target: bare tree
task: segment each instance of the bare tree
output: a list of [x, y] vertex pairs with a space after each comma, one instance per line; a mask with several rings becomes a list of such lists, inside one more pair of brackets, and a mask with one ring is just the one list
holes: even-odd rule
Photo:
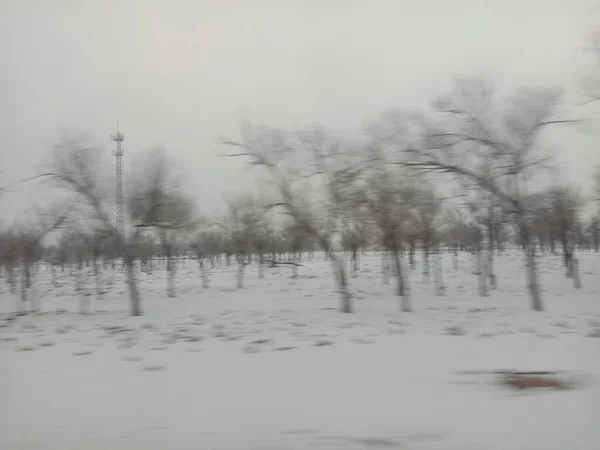
[[370, 231], [368, 218], [362, 209], [351, 207], [346, 211], [346, 217], [342, 222], [342, 229], [341, 242], [344, 250], [351, 252], [351, 274], [352, 278], [357, 278], [360, 265], [360, 252], [368, 243], [368, 236]]
[[579, 264], [575, 254], [577, 236], [576, 238], [577, 231], [581, 222], [580, 215], [580, 211], [583, 205], [583, 199], [575, 189], [564, 186], [556, 185], [551, 188], [546, 195], [547, 199], [547, 209], [550, 214], [546, 214], [547, 225], [552, 232], [552, 236], [558, 239], [562, 247], [564, 264], [566, 269], [566, 274], [567, 278], [573, 279], [574, 287], [581, 288], [581, 281], [578, 268]]
[[[135, 272], [134, 259], [126, 236], [120, 233], [109, 217], [107, 210], [107, 197], [99, 179], [101, 163], [101, 150], [94, 146], [89, 144], [88, 139], [84, 134], [79, 136], [65, 136], [53, 147], [54, 159], [49, 170], [35, 177], [43, 181], [50, 181], [59, 187], [75, 194], [78, 198], [83, 200], [85, 205], [90, 208], [94, 218], [98, 223], [110, 236], [127, 265], [127, 284], [129, 289], [130, 313], [135, 316], [141, 315], [141, 301]], [[137, 235], [137, 229], [132, 238], [133, 240]]]
[[[479, 295], [485, 297], [489, 296], [489, 288], [496, 289], [497, 281], [494, 269], [494, 255], [501, 237], [501, 231], [506, 217], [504, 204], [493, 194], [476, 184], [470, 183], [465, 183], [464, 190], [464, 202], [469, 214], [470, 229], [472, 236], [470, 250], [475, 255], [476, 265], [475, 273], [478, 277]], [[489, 175], [489, 161], [485, 160], [485, 173]]]
[[[92, 268], [94, 276], [95, 285], [94, 290], [95, 294], [95, 298], [97, 301], [102, 300], [104, 292], [104, 286], [102, 272], [101, 259], [109, 242], [110, 237], [104, 229], [95, 229], [90, 232], [86, 232], [79, 230], [76, 231], [83, 243], [88, 254], [88, 258], [92, 260]], [[80, 311], [85, 314], [90, 312], [89, 298], [86, 294], [85, 299], [82, 303]]]
[[433, 186], [422, 182], [420, 187], [414, 189], [415, 194], [411, 203], [411, 218], [414, 223], [416, 229], [422, 245], [423, 259], [423, 276], [425, 281], [429, 281], [430, 277], [430, 255], [433, 250], [435, 253], [435, 273], [436, 295], [443, 295], [444, 291], [443, 276], [440, 254], [438, 250], [437, 222], [441, 211], [441, 202], [437, 195]]
[[453, 260], [453, 269], [459, 270], [459, 263], [458, 259], [459, 251], [463, 251], [469, 249], [473, 246], [473, 239], [474, 235], [468, 222], [468, 217], [464, 209], [457, 206], [453, 206], [445, 209], [442, 214], [442, 227], [445, 238], [452, 252]]
[[19, 251], [18, 240], [15, 231], [10, 229], [8, 229], [3, 231], [0, 241], [0, 258], [6, 274], [6, 280], [9, 287], [9, 293], [15, 295], [17, 292], [17, 280], [15, 272], [19, 259]]
[[182, 192], [181, 183], [181, 178], [174, 175], [165, 150], [161, 148], [156, 148], [143, 155], [135, 166], [136, 170], [132, 175], [132, 181], [127, 202], [129, 213], [136, 229], [152, 229], [157, 232], [167, 267], [167, 295], [171, 298], [176, 297], [176, 265], [174, 255], [174, 247], [177, 238], [186, 233], [194, 230], [198, 223], [193, 201], [189, 196]]
[[[39, 298], [36, 296], [30, 297], [29, 293], [32, 283], [34, 264], [40, 261], [44, 250], [43, 243], [43, 239], [50, 233], [56, 229], [64, 225], [70, 213], [70, 209], [63, 207], [51, 207], [47, 211], [35, 210], [36, 219], [31, 219], [27, 220], [28, 225], [22, 224], [18, 226], [18, 231], [12, 236], [15, 240], [18, 257], [21, 270], [20, 285], [20, 305], [24, 306], [29, 299], [31, 303], [31, 312], [38, 312], [40, 309]], [[17, 305], [20, 312], [25, 311], [18, 305]]]
[[68, 246], [68, 256], [70, 260], [69, 273], [73, 281], [74, 289], [75, 294], [79, 296], [80, 314], [88, 314], [90, 311], [90, 298], [88, 290], [85, 289], [86, 281], [86, 272], [83, 265], [89, 261], [89, 250], [87, 246], [85, 233], [80, 228], [73, 226], [68, 232], [62, 236], [63, 240]]
[[292, 278], [296, 278], [298, 275], [298, 268], [300, 265], [298, 262], [301, 253], [307, 240], [307, 236], [305, 230], [292, 220], [283, 225], [282, 238], [279, 243], [274, 243], [281, 248], [284, 247], [288, 252], [288, 261], [278, 261], [273, 257], [270, 262], [273, 267], [282, 264], [291, 266], [292, 270]]
[[211, 260], [214, 268], [214, 258], [220, 251], [223, 239], [221, 233], [205, 231], [198, 234], [191, 243], [191, 247], [195, 255], [200, 268], [203, 288], [209, 288], [208, 261], [206, 260]]
[[401, 143], [405, 159], [399, 163], [415, 169], [448, 173], [470, 180], [499, 199], [511, 213], [512, 221], [524, 244], [526, 259], [528, 286], [533, 310], [540, 311], [544, 309], [539, 285], [535, 245], [532, 238], [532, 215], [523, 201], [523, 196], [527, 193], [528, 183], [548, 159], [536, 157], [536, 143], [543, 130], [552, 124], [571, 123], [575, 121], [553, 119], [560, 96], [557, 89], [537, 89], [521, 90], [514, 95], [509, 108], [500, 116], [494, 114], [492, 90], [486, 80], [477, 79], [457, 80], [453, 93], [437, 100], [432, 104], [439, 119], [438, 123], [419, 117], [419, 140], [415, 143]]
[[[225, 140], [225, 144], [239, 148], [241, 152], [230, 156], [248, 156], [252, 165], [265, 169], [273, 180], [281, 200], [271, 206], [281, 206], [308, 235], [314, 237], [331, 262], [341, 299], [341, 311], [347, 313], [353, 312], [352, 297], [349, 289], [346, 269], [340, 257], [333, 249], [334, 239], [340, 230], [340, 223], [343, 210], [348, 201], [349, 187], [362, 173], [365, 166], [356, 149], [347, 143], [333, 138], [329, 132], [321, 128], [315, 128], [291, 135], [280, 130], [265, 128], [256, 133], [247, 125], [242, 131], [242, 138], [240, 142]], [[311, 179], [323, 190], [323, 204], [321, 208], [310, 207], [308, 202], [302, 202], [302, 197], [295, 188], [294, 182]]]
[[255, 198], [249, 195], [241, 195], [228, 200], [228, 216], [226, 221], [215, 223], [227, 234], [231, 249], [236, 258], [237, 266], [237, 288], [244, 288], [245, 265], [250, 264], [255, 247], [254, 246], [264, 224], [263, 220], [264, 216], [265, 207], [259, 204]]
[[152, 273], [155, 267], [154, 262], [155, 256], [160, 255], [162, 252], [157, 250], [157, 240], [151, 231], [139, 235], [135, 243], [136, 255], [140, 262], [142, 270], [147, 273]]
[[257, 253], [258, 261], [258, 270], [259, 278], [264, 278], [265, 274], [264, 266], [265, 264], [265, 252], [269, 242], [269, 237], [273, 234], [270, 225], [264, 220], [260, 220], [253, 236], [251, 236], [252, 242], [253, 247]]
[[380, 230], [384, 252], [383, 259], [383, 269], [385, 277], [388, 270], [387, 263], [388, 259], [387, 252], [388, 252], [394, 267], [397, 281], [397, 294], [401, 299], [401, 310], [405, 312], [412, 312], [412, 305], [407, 271], [405, 270], [401, 254], [401, 248], [405, 225], [410, 219], [410, 204], [414, 195], [414, 190], [403, 183], [402, 174], [394, 172], [382, 164], [372, 170], [365, 179], [363, 184], [358, 184], [355, 193], [355, 200], [358, 206], [365, 205], [375, 224]]
[[155, 148], [141, 156], [131, 177], [130, 193], [127, 200], [130, 215], [135, 227], [139, 229], [154, 229], [158, 234], [162, 251], [167, 264], [167, 294], [169, 298], [176, 297], [176, 268], [174, 250], [177, 238], [186, 233], [194, 230], [198, 223], [195, 213], [194, 203], [192, 199], [181, 190], [181, 178], [175, 175], [164, 148]]

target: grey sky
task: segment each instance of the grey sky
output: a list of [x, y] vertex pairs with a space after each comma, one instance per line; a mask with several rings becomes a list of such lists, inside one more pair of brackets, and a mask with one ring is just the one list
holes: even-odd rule
[[[447, 87], [454, 76], [487, 72], [500, 89], [519, 84], [562, 84], [574, 93], [576, 73], [584, 68], [583, 40], [597, 24], [596, 0], [388, 0], [120, 0], [0, 0], [0, 130], [0, 182], [11, 183], [32, 174], [62, 130], [91, 132], [109, 156], [117, 119], [125, 136], [125, 165], [132, 154], [156, 145], [164, 145], [189, 173], [188, 185], [197, 197], [200, 210], [210, 212], [219, 204], [223, 193], [245, 188], [252, 181], [241, 161], [215, 158], [218, 136], [236, 136], [240, 117], [283, 127], [319, 122], [338, 129], [357, 129], [363, 121], [390, 107], [420, 106]], [[551, 143], [566, 174], [587, 189], [591, 165], [599, 163], [598, 134], [563, 132]], [[37, 186], [17, 184], [0, 201], [0, 218], [9, 219], [24, 210], [41, 189]]]

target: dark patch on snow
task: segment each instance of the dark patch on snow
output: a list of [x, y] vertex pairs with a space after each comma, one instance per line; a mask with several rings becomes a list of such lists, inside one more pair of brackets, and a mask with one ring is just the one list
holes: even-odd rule
[[460, 336], [465, 335], [465, 332], [463, 328], [458, 326], [453, 326], [449, 327], [446, 327], [445, 331], [447, 335], [454, 336]]
[[144, 367], [140, 370], [147, 372], [152, 372], [161, 371], [165, 369], [167, 367], [160, 365], [148, 365]]

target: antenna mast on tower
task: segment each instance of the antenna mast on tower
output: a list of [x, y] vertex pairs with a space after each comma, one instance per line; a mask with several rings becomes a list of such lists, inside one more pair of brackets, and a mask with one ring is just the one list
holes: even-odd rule
[[124, 136], [119, 129], [119, 123], [117, 123], [118, 132], [111, 135], [111, 139], [116, 142], [116, 148], [113, 152], [113, 154], [116, 158], [116, 227], [121, 236], [124, 236], [124, 209], [122, 175], [122, 158], [123, 154], [122, 143], [124, 140]]

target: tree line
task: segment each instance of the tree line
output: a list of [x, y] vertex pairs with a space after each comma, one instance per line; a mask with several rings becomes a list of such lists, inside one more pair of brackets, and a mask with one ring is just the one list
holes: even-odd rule
[[[136, 271], [165, 263], [168, 297], [176, 297], [176, 269], [188, 256], [197, 260], [204, 287], [209, 287], [209, 270], [217, 264], [237, 264], [237, 287], [243, 288], [246, 268], [254, 262], [262, 279], [266, 267], [288, 265], [296, 277], [303, 257], [312, 257], [317, 250], [330, 262], [340, 298], [340, 311], [347, 313], [355, 311], [349, 279], [358, 276], [360, 255], [369, 249], [382, 255], [382, 282], [387, 283], [393, 274], [402, 312], [413, 310], [408, 266], [415, 267], [415, 255], [419, 254], [424, 280], [434, 279], [436, 295], [444, 295], [442, 252], [451, 252], [456, 267], [458, 252], [471, 252], [476, 260], [480, 295], [485, 297], [497, 285], [494, 256], [513, 245], [522, 250], [531, 308], [537, 312], [545, 309], [538, 274], [538, 257], [541, 252], [561, 253], [566, 275], [578, 289], [581, 283], [577, 250], [600, 250], [600, 169], [595, 170], [593, 213], [583, 214], [589, 203], [573, 182], [558, 177], [555, 165], [539, 142], [545, 131], [552, 127], [575, 127], [582, 121], [566, 115], [559, 88], [519, 89], [504, 98], [496, 94], [490, 81], [484, 77], [457, 78], [450, 92], [435, 99], [423, 111], [390, 110], [367, 122], [359, 135], [350, 137], [318, 125], [295, 130], [242, 123], [238, 139], [221, 139], [223, 157], [244, 158], [263, 180], [263, 196], [240, 194], [226, 200], [227, 212], [219, 217], [206, 217], [197, 211], [194, 199], [184, 188], [164, 150], [148, 151], [129, 175], [126, 204], [129, 230], [121, 234], [110, 217], [111, 199], [101, 168], [101, 152], [86, 136], [65, 136], [52, 148], [52, 162], [48, 170], [35, 175], [34, 179], [70, 193], [69, 207], [59, 204], [35, 212], [34, 218], [3, 230], [0, 236], [0, 266], [13, 293], [20, 284], [21, 302], [25, 303], [35, 268], [41, 262], [49, 263], [53, 271], [76, 265], [91, 265], [97, 277], [108, 265], [124, 267], [132, 315], [142, 312]], [[589, 99], [600, 98], [600, 91], [589, 80], [584, 86]], [[49, 235], [58, 236], [54, 243], [44, 243]]]

